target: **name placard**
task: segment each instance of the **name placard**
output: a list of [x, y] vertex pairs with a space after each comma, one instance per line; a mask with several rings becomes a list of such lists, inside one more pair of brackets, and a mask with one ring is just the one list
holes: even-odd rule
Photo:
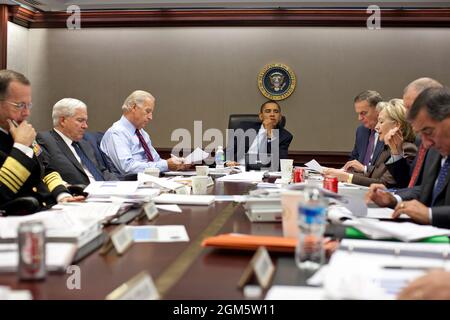
[[131, 279], [120, 286], [106, 296], [106, 300], [159, 300], [160, 296], [151, 276], [146, 272], [143, 271], [135, 276]]
[[155, 203], [153, 201], [149, 201], [151, 202], [146, 203], [143, 207], [145, 214], [148, 220], [151, 221], [158, 216], [158, 210], [156, 207]]
[[259, 247], [254, 255], [251, 260], [240, 279], [238, 284], [239, 288], [242, 288], [249, 282], [254, 274], [259, 285], [263, 288], [267, 288], [273, 275], [275, 270], [275, 266], [274, 266], [267, 250], [265, 247]]
[[131, 245], [133, 242], [133, 238], [131, 232], [127, 229], [125, 225], [122, 225], [119, 227], [111, 233], [111, 240], [113, 245], [115, 249], [119, 255], [123, 254]]

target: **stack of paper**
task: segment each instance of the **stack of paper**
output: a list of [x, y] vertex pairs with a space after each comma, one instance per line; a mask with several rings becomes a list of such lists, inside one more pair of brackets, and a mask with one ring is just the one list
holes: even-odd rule
[[30, 215], [19, 217], [0, 217], [0, 242], [14, 242], [17, 237], [17, 231], [20, 223], [28, 221], [41, 221], [44, 225], [46, 229], [46, 236], [48, 241], [55, 242], [71, 242], [75, 243], [80, 247], [96, 237], [101, 233], [100, 221], [97, 217], [93, 218], [82, 217], [77, 217], [78, 214], [72, 214], [63, 210], [46, 210]]
[[371, 239], [392, 239], [392, 238], [407, 242], [416, 241], [435, 236], [450, 235], [450, 230], [438, 228], [428, 225], [419, 225], [414, 223], [406, 222], [401, 223], [399, 222], [379, 221], [371, 219], [354, 219], [345, 221], [344, 225], [350, 226], [354, 227], [362, 232]]
[[8, 287], [4, 286], [0, 286], [0, 300], [32, 300], [32, 295], [30, 291], [28, 290], [13, 290]]
[[[65, 272], [68, 266], [71, 264], [77, 249], [77, 245], [70, 243], [46, 243], [46, 267], [48, 271], [58, 271]], [[13, 272], [17, 271], [18, 265], [18, 253], [17, 244], [13, 243], [8, 244], [0, 244], [0, 271], [5, 272]]]
[[327, 297], [334, 299], [394, 299], [407, 283], [433, 268], [449, 268], [450, 264], [445, 257], [449, 251], [448, 244], [427, 244], [419, 243], [415, 244], [386, 241], [354, 240], [343, 240], [339, 250], [333, 254], [323, 277], [323, 285]]
[[[140, 186], [141, 181], [98, 181], [94, 182], [91, 182], [84, 191], [89, 194], [88, 200], [92, 202], [102, 202], [107, 201], [114, 202], [118, 202], [122, 201], [127, 202], [144, 201], [148, 201], [160, 193], [159, 188], [149, 188], [144, 186]], [[144, 175], [149, 177], [149, 175]]]

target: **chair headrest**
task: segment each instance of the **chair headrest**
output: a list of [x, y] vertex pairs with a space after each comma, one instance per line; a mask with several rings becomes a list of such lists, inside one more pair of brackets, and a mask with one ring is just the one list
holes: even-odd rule
[[[246, 122], [250, 122], [259, 123], [261, 122], [259, 118], [258, 114], [234, 114], [230, 115], [229, 120], [228, 129], [237, 129], [242, 127], [242, 123]], [[284, 128], [286, 123], [286, 119], [283, 115], [279, 125], [280, 128]]]

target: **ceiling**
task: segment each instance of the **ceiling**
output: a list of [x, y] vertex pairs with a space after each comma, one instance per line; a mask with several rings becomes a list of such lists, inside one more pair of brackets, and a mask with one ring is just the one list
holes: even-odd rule
[[53, 0], [0, 0], [0, 3], [17, 4], [21, 5], [30, 9], [36, 9], [44, 11], [66, 11], [70, 5], [78, 5], [83, 10], [136, 10], [174, 8], [184, 9], [207, 8], [227, 8], [231, 9], [246, 8], [366, 8], [370, 5], [377, 5], [383, 8], [436, 8], [441, 7], [450, 8], [450, 0], [410, 0], [406, 1], [390, 0], [379, 1], [371, 0], [349, 0], [345, 1], [329, 0], [324, 1], [310, 0], [208, 0], [151, 0], [147, 1], [141, 0], [85, 0], [75, 1]]

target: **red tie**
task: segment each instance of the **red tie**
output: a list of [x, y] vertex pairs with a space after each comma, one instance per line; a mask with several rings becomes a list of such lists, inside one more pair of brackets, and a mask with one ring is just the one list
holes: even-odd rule
[[418, 151], [417, 160], [412, 174], [411, 179], [409, 183], [408, 188], [412, 188], [415, 185], [417, 178], [419, 174], [424, 161], [425, 155], [427, 151], [423, 144], [421, 144]]
[[149, 162], [153, 162], [154, 160], [150, 150], [144, 138], [138, 129], [136, 129], [136, 135], [137, 135], [141, 145], [142, 146], [149, 161]]

